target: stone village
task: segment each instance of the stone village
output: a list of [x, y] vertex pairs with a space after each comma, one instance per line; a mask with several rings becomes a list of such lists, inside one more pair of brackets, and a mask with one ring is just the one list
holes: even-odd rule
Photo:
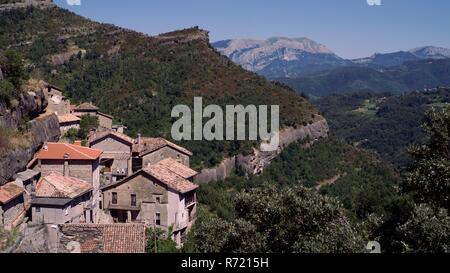
[[171, 236], [178, 246], [182, 246], [186, 235], [196, 219], [197, 202], [196, 191], [198, 187], [193, 181], [197, 173], [189, 167], [191, 152], [163, 138], [148, 138], [139, 136], [135, 139], [124, 134], [125, 126], [113, 126], [113, 117], [103, 113], [91, 103], [73, 105], [65, 98], [61, 89], [45, 83], [44, 93], [48, 101], [47, 114], [55, 114], [58, 118], [62, 135], [71, 128], [80, 129], [81, 116], [90, 115], [98, 118], [98, 128], [90, 132], [87, 144], [83, 147], [80, 140], [72, 144], [62, 141], [44, 143], [27, 166], [26, 170], [15, 175], [14, 180], [0, 187], [0, 226], [10, 230], [25, 225], [45, 226], [45, 242], [50, 252], [63, 252], [86, 253], [98, 252], [139, 253], [145, 252], [147, 228], [157, 228], [172, 232]]

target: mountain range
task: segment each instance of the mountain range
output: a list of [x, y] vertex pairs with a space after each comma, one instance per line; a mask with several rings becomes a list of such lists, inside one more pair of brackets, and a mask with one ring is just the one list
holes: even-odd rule
[[296, 38], [274, 37], [266, 40], [246, 39], [238, 39], [219, 41], [212, 44], [218, 51], [246, 69], [260, 74], [268, 78], [295, 78], [305, 76], [313, 73], [336, 68], [351, 66], [377, 68], [398, 66], [410, 61], [416, 61], [428, 59], [441, 59], [450, 58], [450, 49], [431, 46], [417, 48], [407, 51], [401, 51], [390, 53], [377, 53], [367, 58], [353, 59], [345, 59], [338, 56], [325, 46], [310, 39], [306, 38]]

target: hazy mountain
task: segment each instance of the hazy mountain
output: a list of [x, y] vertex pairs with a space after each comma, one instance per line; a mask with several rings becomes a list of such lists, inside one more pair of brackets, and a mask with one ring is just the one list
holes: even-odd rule
[[350, 62], [341, 58], [335, 54], [325, 46], [307, 38], [296, 38], [292, 39], [283, 37], [276, 37], [265, 40], [245, 39], [239, 39], [220, 41], [212, 44], [218, 51], [246, 69], [250, 71], [256, 72], [269, 78], [280, 77], [297, 77], [305, 75], [309, 73], [328, 69], [350, 64]]
[[396, 52], [383, 54], [377, 53], [370, 57], [352, 60], [353, 64], [358, 66], [377, 67], [386, 67], [397, 66], [409, 61], [414, 61], [424, 59], [416, 55], [411, 52], [403, 51]]
[[438, 60], [424, 60], [408, 62], [401, 65], [387, 68], [379, 69], [367, 67], [359, 67], [353, 66], [337, 68], [332, 70], [315, 73], [304, 77], [295, 78], [278, 78], [276, 80], [284, 83], [296, 90], [314, 96], [324, 96], [336, 93], [367, 92], [373, 92], [377, 93], [384, 92], [389, 92], [395, 94], [439, 86], [450, 86], [450, 59], [440, 59]]
[[428, 59], [439, 59], [450, 58], [450, 49], [430, 46], [417, 48], [407, 51], [401, 51], [389, 53], [376, 53], [369, 57], [350, 60], [343, 59], [335, 54], [325, 46], [307, 38], [296, 38], [292, 39], [283, 37], [276, 37], [265, 40], [245, 39], [238, 39], [219, 41], [212, 44], [219, 52], [228, 57], [234, 62], [249, 70], [272, 79], [277, 78], [297, 78], [306, 76], [314, 73], [346, 66], [366, 67], [379, 69], [383, 68], [399, 66], [407, 62]]

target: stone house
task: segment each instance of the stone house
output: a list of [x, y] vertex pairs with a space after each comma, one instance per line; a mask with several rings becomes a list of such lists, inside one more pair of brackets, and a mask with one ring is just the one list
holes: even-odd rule
[[46, 224], [82, 223], [91, 223], [93, 220], [92, 202], [91, 201], [93, 188], [91, 184], [76, 178], [65, 176], [56, 172], [53, 172], [41, 178], [37, 184], [35, 194], [32, 200], [32, 222], [35, 224]]
[[30, 206], [31, 199], [33, 192], [34, 194], [36, 184], [40, 177], [40, 172], [33, 170], [29, 169], [25, 171], [17, 174], [16, 173], [14, 184], [15, 184], [23, 189], [24, 189], [24, 197], [25, 207], [27, 211]]
[[184, 237], [196, 218], [197, 202], [196, 191], [199, 186], [191, 182], [197, 172], [171, 158], [164, 160], [154, 164], [149, 165], [123, 180], [104, 187], [102, 189], [102, 207], [105, 212], [113, 217], [115, 222], [121, 223], [140, 222], [144, 223], [148, 226], [155, 226], [159, 228], [166, 229], [173, 228], [173, 238], [177, 245], [182, 245]]
[[94, 215], [94, 221], [98, 220], [98, 211], [99, 213], [98, 203], [100, 199], [100, 158], [102, 154], [102, 151], [85, 147], [78, 145], [62, 143], [46, 143], [36, 155], [34, 160], [29, 165], [32, 169], [41, 172], [41, 176], [44, 177], [54, 172], [59, 173], [67, 177], [72, 177], [89, 183], [93, 186], [92, 199], [92, 208]]
[[70, 114], [70, 100], [67, 99], [63, 94], [62, 89], [52, 85], [46, 83], [45, 89], [44, 90], [44, 94], [48, 102], [47, 111], [51, 113], [54, 113], [59, 116], [59, 115], [63, 115]]
[[97, 107], [90, 102], [91, 103], [83, 103], [77, 106], [73, 107], [72, 114], [78, 117], [81, 117], [85, 115], [88, 115], [97, 117], [99, 122], [99, 128], [98, 128], [100, 131], [105, 130], [111, 130], [113, 126], [113, 116], [100, 112], [98, 107]]
[[113, 126], [113, 116], [100, 112], [98, 112], [97, 115], [99, 122], [99, 129], [102, 130], [111, 130]]
[[103, 151], [101, 156], [102, 176], [102, 184], [107, 184], [116, 182], [132, 174], [132, 148], [135, 140], [121, 133], [113, 131], [104, 131], [102, 132], [96, 132], [89, 137], [89, 147], [95, 149]]
[[17, 226], [24, 217], [26, 212], [24, 204], [24, 199], [23, 197], [24, 189], [20, 187], [13, 183], [9, 183], [0, 187], [0, 226], [4, 227], [5, 229], [9, 230]]
[[61, 134], [64, 135], [68, 130], [73, 129], [79, 130], [80, 129], [81, 119], [78, 117], [72, 114], [66, 114], [64, 115], [58, 115], [59, 124], [60, 126]]
[[146, 245], [146, 227], [142, 224], [111, 224], [107, 225], [93, 224], [65, 224], [59, 226], [59, 240], [57, 253], [145, 253]]
[[190, 157], [193, 155], [190, 151], [182, 147], [162, 138], [145, 138], [139, 136], [136, 141], [136, 143], [133, 147], [133, 170], [134, 172], [150, 164], [155, 164], [159, 162], [164, 159], [171, 158], [180, 163], [188, 167], [190, 166]]

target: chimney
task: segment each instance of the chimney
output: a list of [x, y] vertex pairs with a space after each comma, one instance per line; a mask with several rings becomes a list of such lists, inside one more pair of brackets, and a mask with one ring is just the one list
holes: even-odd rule
[[69, 161], [68, 161], [70, 157], [70, 155], [66, 153], [64, 156], [64, 167], [63, 172], [64, 170], [64, 176], [67, 177], [69, 176]]
[[78, 146], [82, 146], [82, 141], [80, 140], [76, 140], [74, 143], [74, 145]]
[[139, 133], [137, 137], [137, 144], [140, 145], [141, 145], [142, 141], [142, 137], [140, 133]]

